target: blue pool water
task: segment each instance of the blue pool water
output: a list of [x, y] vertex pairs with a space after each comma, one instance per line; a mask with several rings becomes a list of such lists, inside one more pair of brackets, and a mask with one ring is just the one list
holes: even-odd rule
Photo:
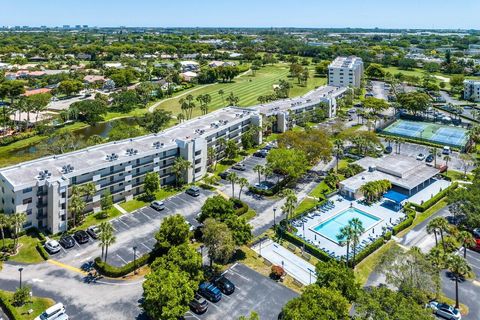
[[354, 218], [358, 218], [362, 223], [365, 230], [369, 229], [379, 221], [382, 219], [362, 211], [355, 208], [349, 208], [326, 221], [320, 224], [313, 228], [313, 230], [325, 237], [335, 242], [338, 242], [337, 237], [342, 227], [348, 224], [348, 222]]

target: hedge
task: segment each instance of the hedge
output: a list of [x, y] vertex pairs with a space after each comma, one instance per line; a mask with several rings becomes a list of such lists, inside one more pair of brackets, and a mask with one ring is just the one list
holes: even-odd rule
[[410, 204], [415, 210], [419, 212], [423, 212], [425, 211], [434, 205], [438, 202], [445, 197], [450, 190], [455, 190], [458, 186], [458, 184], [459, 183], [455, 182], [440, 192], [430, 199], [424, 202], [423, 204], [419, 205], [414, 203], [410, 203]]
[[[400, 138], [404, 141], [402, 142], [407, 142], [417, 144], [426, 145], [424, 146], [434, 147], [439, 149], [443, 149], [444, 145], [431, 142], [418, 138], [409, 138], [405, 136], [391, 133], [384, 131], [377, 131], [377, 136], [385, 138], [396, 137]], [[454, 151], [461, 151], [458, 147], [452, 146], [451, 145], [451, 150]]]
[[19, 313], [13, 306], [13, 305], [9, 303], [8, 298], [1, 291], [0, 293], [0, 305], [7, 316], [10, 320], [18, 320], [25, 319]]
[[44, 245], [44, 242], [40, 242], [36, 244], [36, 249], [45, 261], [49, 259], [49, 255], [45, 249], [43, 245]]
[[410, 209], [411, 211], [407, 213], [407, 218], [403, 221], [397, 225], [393, 227], [392, 232], [393, 235], [395, 235], [412, 225], [415, 218], [415, 211], [414, 211]]
[[107, 263], [102, 261], [100, 257], [95, 258], [94, 263], [95, 268], [99, 273], [108, 277], [115, 278], [122, 277], [132, 272], [136, 269], [148, 263], [151, 259], [155, 258], [155, 255], [151, 253], [148, 253], [142, 256], [141, 256], [136, 259], [135, 263], [132, 261], [121, 267], [113, 266]]
[[329, 255], [320, 249], [314, 246], [309, 243], [307, 243], [300, 238], [289, 232], [280, 227], [277, 227], [277, 231], [278, 235], [282, 237], [286, 240], [300, 247], [305, 247], [305, 251], [314, 256], [318, 259], [322, 261], [328, 261], [332, 259]]
[[31, 132], [22, 133], [14, 135], [7, 136], [2, 138], [0, 141], [0, 146], [6, 146], [15, 142], [33, 137], [39, 134], [35, 131], [29, 131]]
[[249, 208], [248, 204], [240, 200], [235, 198], [233, 198], [229, 199], [233, 202], [236, 209], [235, 210], [235, 214], [238, 216], [240, 216], [248, 212]]
[[355, 265], [356, 265], [372, 253], [381, 247], [384, 243], [384, 237], [381, 237], [376, 240], [363, 249], [363, 250], [356, 254], [355, 259]]

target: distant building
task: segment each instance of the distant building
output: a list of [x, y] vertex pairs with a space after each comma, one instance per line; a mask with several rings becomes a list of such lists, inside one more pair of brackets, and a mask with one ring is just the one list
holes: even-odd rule
[[480, 102], [480, 81], [478, 80], [465, 80], [464, 83], [464, 99], [467, 100], [478, 102]]
[[77, 59], [82, 60], [91, 60], [92, 56], [91, 54], [84, 53], [81, 53], [77, 54]]
[[179, 75], [183, 80], [187, 82], [190, 82], [199, 76], [198, 75], [196, 72], [191, 71], [187, 71], [185, 72], [179, 74]]
[[183, 71], [185, 72], [190, 71], [195, 71], [199, 70], [199, 63], [198, 63], [194, 61], [181, 61], [180, 63], [182, 70]]
[[84, 82], [92, 84], [93, 83], [104, 83], [106, 80], [104, 76], [98, 75], [87, 75], [83, 78]]
[[231, 62], [217, 61], [213, 61], [209, 63], [209, 66], [213, 68], [220, 67], [220, 66], [224, 67], [229, 66], [235, 66], [235, 63]]
[[29, 96], [37, 94], [46, 93], [48, 93], [52, 91], [52, 89], [48, 88], [41, 88], [37, 89], [27, 90], [24, 94], [24, 96]]
[[343, 87], [351, 86], [356, 87], [360, 87], [363, 74], [363, 62], [361, 58], [353, 56], [348, 57], [337, 57], [328, 67], [329, 71], [328, 78], [328, 85], [332, 86]]

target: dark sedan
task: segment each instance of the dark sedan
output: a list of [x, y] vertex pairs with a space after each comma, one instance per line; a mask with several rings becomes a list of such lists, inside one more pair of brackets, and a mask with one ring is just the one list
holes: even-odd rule
[[59, 243], [62, 244], [60, 245], [66, 249], [71, 248], [75, 245], [75, 241], [74, 238], [70, 235], [64, 235], [60, 238]]
[[76, 241], [80, 244], [83, 244], [88, 242], [89, 241], [89, 237], [87, 233], [83, 230], [79, 230], [74, 233], [74, 237]]
[[219, 288], [221, 292], [227, 295], [228, 295], [232, 294], [235, 290], [235, 285], [229, 280], [224, 276], [222, 275], [213, 279], [212, 283], [218, 288]]

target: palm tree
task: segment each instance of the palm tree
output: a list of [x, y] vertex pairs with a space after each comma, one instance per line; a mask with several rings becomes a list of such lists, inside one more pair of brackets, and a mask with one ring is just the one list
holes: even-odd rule
[[208, 165], [211, 166], [214, 164], [214, 171], [216, 168], [216, 153], [214, 148], [212, 147], [208, 147], [207, 152]]
[[352, 265], [355, 266], [356, 253], [356, 249], [359, 241], [360, 236], [365, 232], [362, 221], [361, 220], [357, 218], [353, 218], [353, 219], [349, 221], [349, 225], [352, 230], [352, 241], [354, 246], [353, 251], [353, 261]]
[[185, 115], [183, 113], [179, 113], [176, 117], [177, 119], [180, 123], [184, 121], [185, 121]]
[[11, 222], [13, 227], [14, 239], [14, 250], [16, 251], [18, 247], [18, 242], [19, 234], [21, 230], [23, 225], [26, 221], [27, 217], [26, 213], [14, 213], [11, 218]]
[[102, 240], [105, 246], [105, 249], [104, 262], [107, 262], [108, 250], [109, 246], [115, 243], [116, 242], [116, 238], [113, 232], [114, 231], [109, 231], [104, 235], [102, 236]]
[[298, 199], [293, 190], [289, 189], [285, 189], [283, 192], [283, 195], [286, 196], [286, 200], [283, 206], [282, 207], [282, 211], [287, 215], [286, 219], [288, 225], [289, 221], [288, 223], [289, 215], [290, 217], [292, 216], [297, 204]]
[[69, 211], [72, 213], [72, 217], [71, 215], [73, 227], [76, 227], [77, 220], [78, 216], [84, 212], [86, 205], [85, 201], [82, 199], [81, 195], [77, 193], [72, 191], [72, 197], [70, 198], [70, 202], [68, 206]]
[[258, 164], [253, 167], [253, 171], [257, 173], [258, 175], [258, 181], [259, 185], [261, 181], [261, 174], [262, 174], [264, 170], [264, 166], [263, 166], [259, 164]]
[[173, 166], [172, 167], [172, 171], [174, 172], [176, 179], [176, 184], [177, 188], [182, 182], [183, 184], [183, 176], [186, 170], [187, 170], [192, 167], [192, 166], [191, 162], [181, 157], [177, 157], [174, 162]]
[[273, 171], [273, 170], [271, 166], [268, 165], [264, 167], [262, 172], [264, 175], [264, 179], [266, 182], [271, 175], [272, 177]]
[[434, 159], [434, 166], [436, 169], [437, 161], [436, 163], [437, 157], [437, 148], [435, 147], [433, 147], [429, 149], [429, 153], [433, 155]]
[[227, 175], [227, 179], [226, 180], [231, 182], [232, 186], [232, 198], [234, 198], [235, 192], [234, 193], [235, 183], [238, 182], [238, 176], [235, 172], [231, 172]]
[[448, 163], [451, 159], [452, 158], [448, 155], [445, 155], [443, 159], [445, 161], [446, 171], [447, 173], [448, 169]]
[[440, 248], [436, 247], [435, 247], [430, 250], [430, 251], [427, 256], [427, 258], [436, 269], [438, 273], [439, 272], [445, 267], [445, 257], [444, 253]]
[[457, 237], [458, 241], [462, 244], [464, 251], [464, 259], [466, 259], [467, 252], [467, 248], [470, 247], [474, 246], [476, 245], [476, 241], [472, 234], [467, 231], [460, 231]]
[[10, 228], [11, 224], [11, 220], [10, 217], [3, 213], [0, 213], [0, 230], [2, 238], [2, 248], [5, 248], [5, 242], [4, 229], [6, 229]]
[[436, 246], [438, 246], [437, 229], [438, 229], [437, 222], [434, 220], [430, 220], [432, 221], [429, 221], [426, 227], [426, 230], [428, 234], [429, 234], [433, 233], [435, 237], [435, 242]]
[[350, 244], [353, 238], [353, 231], [351, 226], [347, 225], [348, 226], [345, 226], [340, 229], [340, 233], [336, 236], [338, 241], [342, 245], [346, 244], [347, 248], [346, 257], [346, 264], [348, 267], [349, 263], [349, 258]]
[[447, 257], [446, 263], [448, 270], [454, 275], [455, 281], [455, 296], [456, 296], [455, 300], [456, 304], [455, 303], [455, 308], [459, 308], [458, 285], [459, 280], [469, 274], [472, 270], [465, 259], [455, 254], [452, 254]]
[[338, 172], [338, 170], [339, 160], [343, 153], [344, 148], [344, 144], [343, 140], [339, 139], [336, 139], [334, 142], [334, 152], [336, 160], [336, 172]]
[[99, 245], [102, 249], [102, 251], [101, 258], [106, 260], [106, 258], [104, 254], [105, 252], [105, 248], [109, 238], [113, 235], [113, 230], [114, 232], [112, 225], [108, 222], [104, 221], [106, 222], [102, 222], [99, 226], [100, 234], [100, 241]]
[[86, 202], [89, 202], [89, 199], [92, 198], [93, 200], [93, 196], [96, 194], [97, 190], [95, 185], [93, 182], [89, 182], [82, 186], [82, 192], [85, 194], [86, 198]]
[[440, 233], [442, 244], [444, 251], [446, 250], [444, 239], [444, 231], [447, 231], [449, 225], [447, 220], [443, 217], [436, 217], [429, 222], [432, 223], [436, 226]]
[[245, 178], [243, 177], [238, 180], [238, 182], [240, 187], [238, 199], [240, 200], [241, 195], [242, 191], [242, 189], [248, 186], [249, 184], [248, 180]]

